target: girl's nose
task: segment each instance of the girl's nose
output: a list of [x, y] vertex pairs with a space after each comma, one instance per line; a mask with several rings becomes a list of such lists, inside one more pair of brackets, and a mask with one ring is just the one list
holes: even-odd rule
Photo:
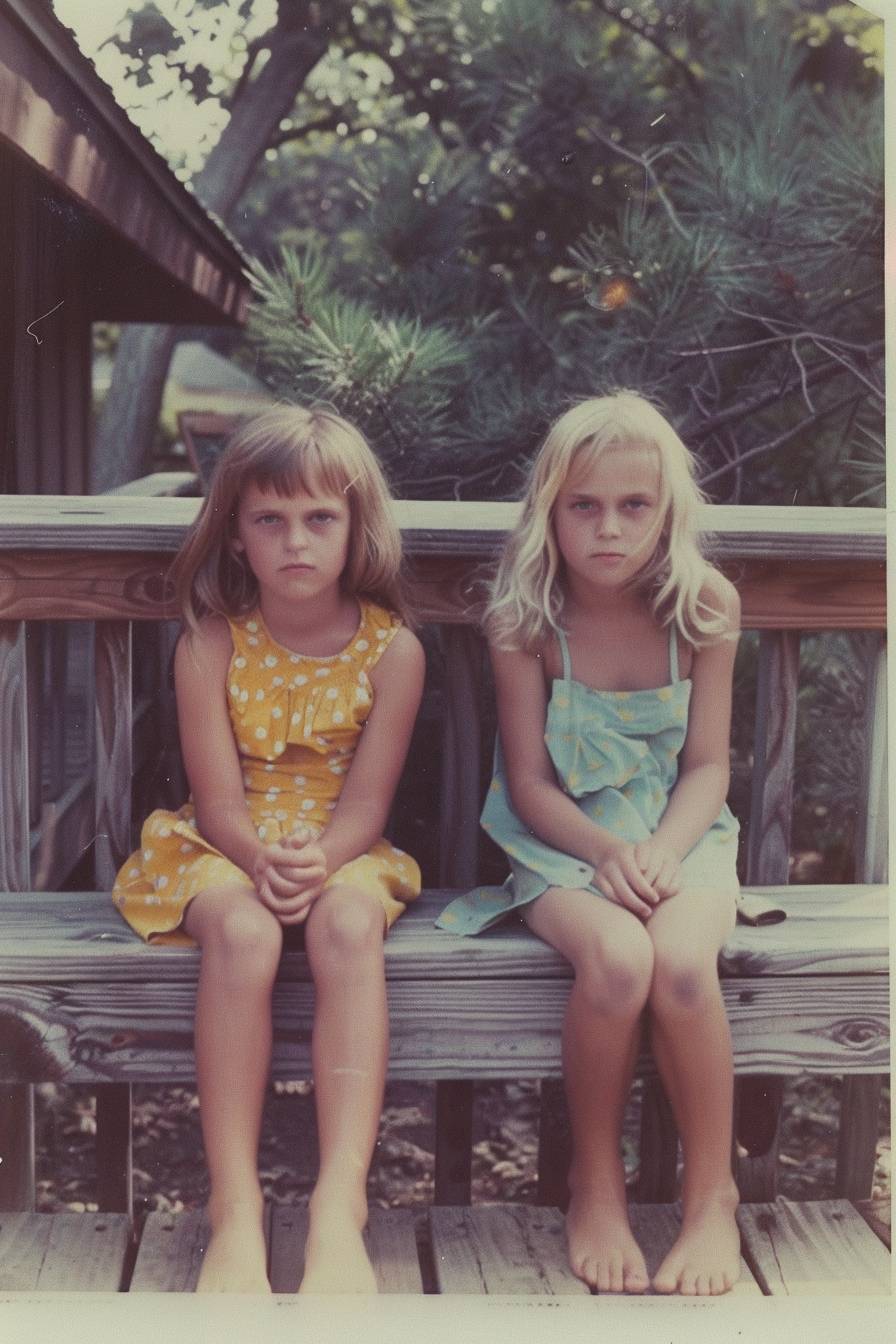
[[614, 536], [619, 534], [619, 518], [615, 511], [611, 510], [605, 510], [599, 519], [598, 530], [599, 534], [603, 536]]

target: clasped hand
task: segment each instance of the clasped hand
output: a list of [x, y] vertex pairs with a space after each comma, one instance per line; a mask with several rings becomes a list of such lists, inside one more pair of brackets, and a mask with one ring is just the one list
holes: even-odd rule
[[283, 926], [302, 923], [307, 917], [313, 903], [321, 893], [328, 874], [325, 853], [309, 833], [300, 829], [281, 841], [265, 845], [256, 859], [252, 875], [258, 896], [263, 905], [272, 911]]
[[621, 840], [613, 843], [594, 866], [594, 883], [608, 898], [643, 918], [648, 918], [660, 902], [680, 891], [678, 875], [680, 860], [677, 855], [655, 836], [635, 844]]

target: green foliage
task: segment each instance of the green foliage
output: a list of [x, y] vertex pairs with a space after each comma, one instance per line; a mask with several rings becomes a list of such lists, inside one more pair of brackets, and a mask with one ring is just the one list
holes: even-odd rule
[[[323, 332], [349, 304], [359, 323], [413, 322], [416, 343], [429, 330], [453, 339], [450, 377], [426, 383], [402, 422], [400, 488], [480, 496], [512, 494], [547, 424], [571, 399], [623, 384], [659, 397], [701, 457], [707, 490], [719, 500], [821, 503], [876, 499], [875, 456], [866, 447], [882, 426], [882, 92], [866, 65], [818, 91], [804, 4], [691, 3], [682, 19], [671, 4], [628, 6], [556, 0], [407, 1], [390, 26], [381, 12], [374, 35], [357, 27], [353, 40], [383, 61], [395, 78], [382, 84], [392, 113], [362, 147], [284, 146], [279, 169], [309, 185], [313, 163], [326, 167], [328, 210], [307, 221], [292, 231], [300, 252], [324, 237], [330, 278], [316, 296], [315, 321]], [[276, 337], [268, 327], [259, 347], [264, 368], [274, 348], [282, 377], [292, 356], [301, 386], [323, 365], [307, 360], [308, 332]], [[350, 362], [339, 372], [331, 355], [323, 385], [347, 414], [359, 404], [357, 347], [351, 342]], [[390, 436], [381, 429], [376, 440], [388, 456]]]
[[[705, 488], [717, 500], [774, 503], [865, 503], [882, 499], [883, 375], [883, 116], [880, 23], [859, 7], [816, 0], [402, 0], [398, 3], [297, 2], [287, 12], [330, 41], [280, 128], [231, 227], [260, 264], [259, 313], [251, 329], [259, 366], [279, 391], [325, 396], [361, 419], [391, 464], [400, 490], [487, 497], [512, 494], [547, 424], [570, 400], [623, 384], [658, 397], [699, 456]], [[229, 87], [239, 42], [223, 0], [181, 1], [176, 31], [153, 4], [135, 7], [116, 40], [135, 60], [164, 59], [202, 98], [239, 98], [252, 83], [253, 59], [266, 48], [258, 0], [242, 0], [241, 13], [258, 44], [237, 84]], [[312, 275], [325, 256], [325, 275], [307, 296], [309, 326], [296, 319], [289, 297], [291, 266]], [[228, 47], [231, 65], [193, 61], [184, 33], [200, 30]]]

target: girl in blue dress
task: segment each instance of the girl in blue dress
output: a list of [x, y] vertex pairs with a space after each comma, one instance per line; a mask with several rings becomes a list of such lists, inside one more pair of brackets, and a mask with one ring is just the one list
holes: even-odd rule
[[625, 391], [579, 403], [553, 426], [535, 464], [518, 523], [507, 541], [485, 617], [496, 686], [499, 726], [494, 775], [483, 814], [483, 826], [508, 855], [512, 873], [504, 887], [480, 889], [456, 900], [439, 917], [441, 927], [472, 935], [517, 909], [532, 930], [568, 958], [576, 972], [564, 1023], [563, 1058], [573, 1142], [567, 1229], [571, 1267], [583, 1280], [602, 1291], [643, 1292], [650, 1280], [629, 1226], [620, 1140], [625, 1106], [638, 1051], [641, 1013], [649, 1015], [651, 1048], [680, 1131], [684, 1163], [681, 1233], [652, 1281], [661, 1293], [718, 1294], [729, 1290], [739, 1275], [737, 1191], [731, 1172], [733, 1074], [730, 1036], [717, 973], [717, 955], [735, 923], [737, 823], [727, 807], [732, 676], [739, 629], [739, 599], [732, 585], [699, 554], [696, 514], [700, 498], [690, 454], [664, 417], [642, 397]]

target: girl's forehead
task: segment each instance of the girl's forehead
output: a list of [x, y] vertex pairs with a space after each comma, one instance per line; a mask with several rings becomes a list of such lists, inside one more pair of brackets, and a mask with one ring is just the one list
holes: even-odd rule
[[565, 486], [565, 490], [621, 488], [658, 489], [660, 481], [660, 462], [658, 449], [650, 443], [635, 442], [615, 444], [598, 450], [585, 446], [573, 460]]
[[245, 508], [251, 508], [258, 504], [270, 505], [290, 501], [317, 501], [341, 498], [341, 493], [329, 487], [310, 473], [305, 479], [288, 482], [278, 482], [250, 479], [245, 482], [240, 492], [240, 505]]

